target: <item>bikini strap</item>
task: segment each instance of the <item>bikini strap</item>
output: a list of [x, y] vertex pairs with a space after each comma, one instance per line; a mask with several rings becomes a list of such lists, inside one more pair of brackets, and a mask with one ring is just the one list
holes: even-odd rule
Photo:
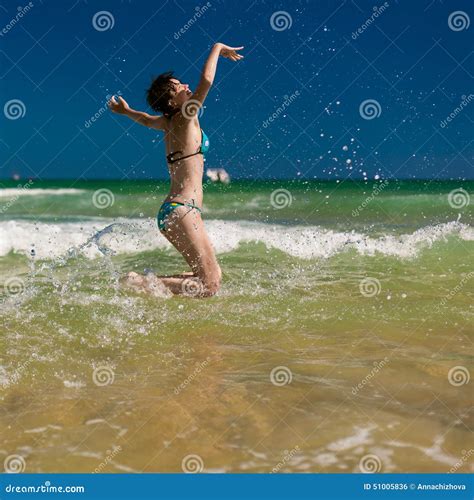
[[170, 153], [167, 157], [167, 162], [171, 164], [184, 159], [200, 154], [204, 154], [200, 151], [197, 151], [197, 152], [174, 159], [171, 157], [173, 156], [177, 153], [179, 153], [182, 151], [176, 151], [178, 152]]

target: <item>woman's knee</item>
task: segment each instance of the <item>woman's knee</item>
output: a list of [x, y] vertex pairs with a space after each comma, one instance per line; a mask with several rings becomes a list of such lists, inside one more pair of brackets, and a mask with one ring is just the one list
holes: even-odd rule
[[212, 296], [216, 294], [219, 290], [221, 286], [221, 277], [222, 275], [220, 267], [218, 265], [211, 271], [203, 272], [200, 277], [203, 285], [203, 296]]
[[221, 286], [221, 280], [217, 278], [215, 279], [210, 279], [203, 281], [204, 286], [203, 289], [203, 295], [206, 296], [212, 296], [216, 294], [219, 290]]

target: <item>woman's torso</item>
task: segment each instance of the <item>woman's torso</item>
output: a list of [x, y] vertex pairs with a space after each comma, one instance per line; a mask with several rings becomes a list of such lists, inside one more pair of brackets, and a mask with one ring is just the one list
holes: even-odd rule
[[[202, 206], [202, 187], [203, 167], [204, 159], [202, 154], [197, 154], [185, 159], [176, 161], [172, 163], [168, 163], [168, 168], [171, 180], [170, 191], [168, 196], [165, 201], [175, 200], [180, 201], [183, 199], [187, 201], [194, 200], [195, 205]], [[173, 157], [177, 159], [198, 152], [201, 145], [201, 130], [197, 117], [190, 119], [186, 118], [180, 113], [170, 119], [165, 133], [166, 155], [174, 153]]]

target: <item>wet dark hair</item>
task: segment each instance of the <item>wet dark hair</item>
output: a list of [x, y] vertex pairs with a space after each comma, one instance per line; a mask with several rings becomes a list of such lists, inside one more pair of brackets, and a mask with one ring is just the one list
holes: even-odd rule
[[151, 85], [147, 91], [147, 102], [153, 110], [161, 113], [167, 117], [171, 117], [176, 111], [176, 109], [169, 105], [169, 101], [172, 97], [171, 91], [173, 91], [174, 87], [171, 79], [180, 80], [173, 75], [174, 71], [168, 71], [154, 78]]

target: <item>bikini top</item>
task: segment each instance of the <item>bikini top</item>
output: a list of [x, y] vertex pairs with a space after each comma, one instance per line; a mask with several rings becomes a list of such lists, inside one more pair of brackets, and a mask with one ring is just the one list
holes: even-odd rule
[[194, 153], [176, 158], [174, 158], [175, 155], [183, 152], [179, 151], [173, 152], [167, 155], [167, 161], [170, 165], [176, 162], [199, 154], [203, 155], [208, 152], [209, 148], [209, 139], [205, 133], [201, 128], [201, 143], [197, 151]]

